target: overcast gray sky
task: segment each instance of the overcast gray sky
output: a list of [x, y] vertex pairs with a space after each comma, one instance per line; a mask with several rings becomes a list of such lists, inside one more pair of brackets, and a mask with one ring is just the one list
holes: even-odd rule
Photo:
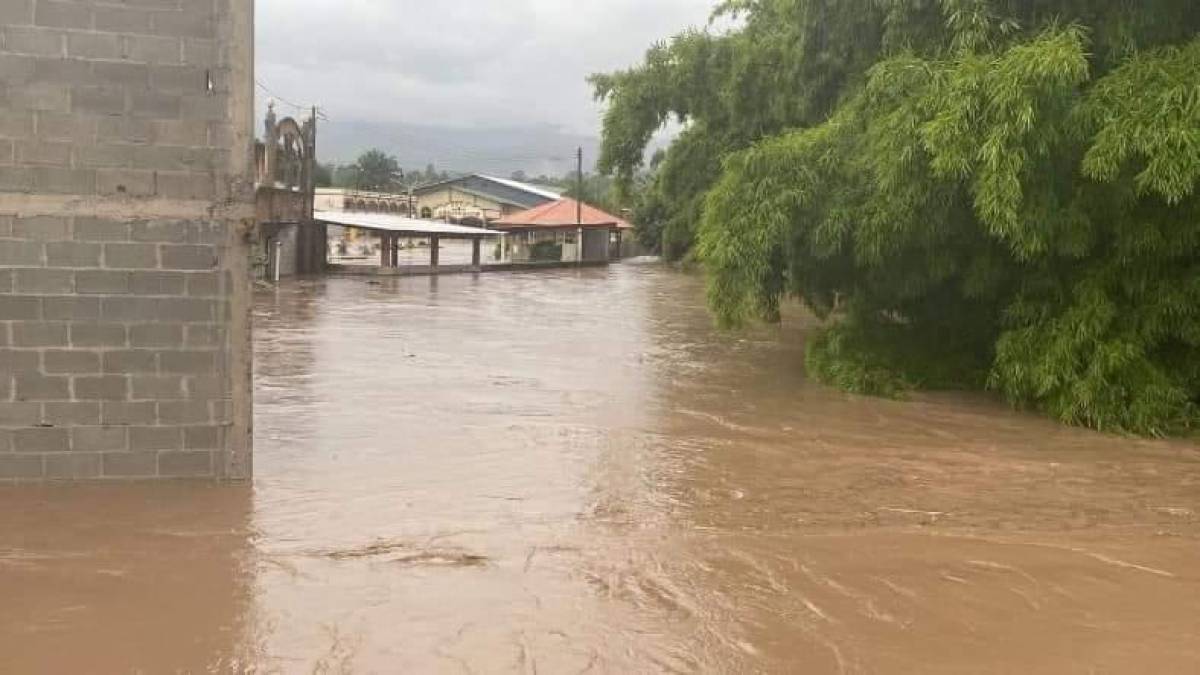
[[584, 79], [590, 73], [635, 65], [652, 42], [706, 22], [716, 0], [257, 0], [257, 78], [280, 97], [302, 104], [315, 102], [327, 111], [333, 125], [369, 122], [392, 125], [410, 135], [412, 125], [463, 128], [481, 131], [518, 128], [555, 130], [569, 136], [593, 136], [599, 133], [599, 110]]

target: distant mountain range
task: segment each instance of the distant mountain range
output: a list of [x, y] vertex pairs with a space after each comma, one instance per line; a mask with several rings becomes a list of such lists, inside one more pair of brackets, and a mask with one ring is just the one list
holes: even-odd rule
[[396, 156], [403, 168], [424, 168], [431, 163], [440, 171], [489, 173], [504, 177], [521, 170], [530, 176], [560, 176], [576, 168], [576, 149], [583, 146], [585, 168], [590, 171], [595, 163], [599, 141], [596, 137], [569, 133], [554, 127], [470, 129], [339, 120], [320, 123], [318, 130], [318, 156], [321, 162], [350, 163], [363, 151], [376, 148]]

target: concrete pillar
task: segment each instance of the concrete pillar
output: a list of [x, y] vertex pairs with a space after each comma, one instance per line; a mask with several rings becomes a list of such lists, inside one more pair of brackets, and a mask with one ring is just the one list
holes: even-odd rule
[[481, 265], [481, 238], [477, 237], [472, 240], [472, 265], [478, 269]]
[[394, 268], [398, 268], [400, 263], [399, 258], [401, 236], [398, 234], [393, 234], [391, 238], [390, 254], [391, 266]]
[[431, 266], [436, 269], [440, 263], [440, 239], [438, 235], [432, 235], [430, 243], [431, 257]]
[[577, 231], [577, 248], [576, 257], [578, 263], [582, 263], [584, 259], [584, 230], [581, 226]]
[[380, 234], [380, 267], [385, 268], [389, 268], [392, 266], [391, 261], [391, 250], [390, 246], [391, 238], [389, 233], [384, 232]]
[[[4, 148], [0, 198], [0, 317], [4, 327], [0, 379], [0, 487], [14, 481], [206, 478], [249, 479], [251, 471], [251, 247], [257, 240], [253, 187], [253, 2], [177, 2], [97, 3], [0, 0], [0, 25], [7, 39], [0, 43], [0, 148]], [[108, 21], [91, 20], [102, 9]]]

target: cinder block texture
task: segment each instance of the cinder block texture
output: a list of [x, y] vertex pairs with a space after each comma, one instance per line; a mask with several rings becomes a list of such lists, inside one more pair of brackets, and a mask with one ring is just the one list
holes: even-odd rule
[[251, 182], [253, 85], [251, 54], [253, 3], [222, 0], [0, 0], [0, 484], [62, 480], [189, 478], [236, 479], [250, 476], [249, 246], [242, 234], [253, 214]]

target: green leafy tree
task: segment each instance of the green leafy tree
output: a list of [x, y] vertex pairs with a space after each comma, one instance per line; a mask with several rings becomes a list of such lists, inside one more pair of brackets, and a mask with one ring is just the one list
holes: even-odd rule
[[864, 393], [898, 395], [910, 387], [990, 386], [1018, 405], [1038, 408], [1067, 423], [1153, 435], [1181, 432], [1197, 424], [1200, 399], [1200, 133], [1200, 15], [1187, 0], [739, 0], [723, 3], [717, 12], [738, 15], [741, 27], [728, 33], [689, 32], [653, 48], [637, 69], [592, 78], [598, 94], [608, 102], [601, 167], [628, 184], [637, 173], [648, 138], [672, 115], [686, 124], [655, 176], [668, 255], [696, 254], [709, 271], [709, 303], [722, 325], [778, 319], [782, 298], [795, 296], [832, 323], [808, 345], [808, 369], [818, 379]]
[[352, 187], [362, 190], [384, 192], [396, 189], [401, 185], [402, 173], [396, 158], [378, 149], [374, 149], [362, 153], [350, 169], [353, 179]]

